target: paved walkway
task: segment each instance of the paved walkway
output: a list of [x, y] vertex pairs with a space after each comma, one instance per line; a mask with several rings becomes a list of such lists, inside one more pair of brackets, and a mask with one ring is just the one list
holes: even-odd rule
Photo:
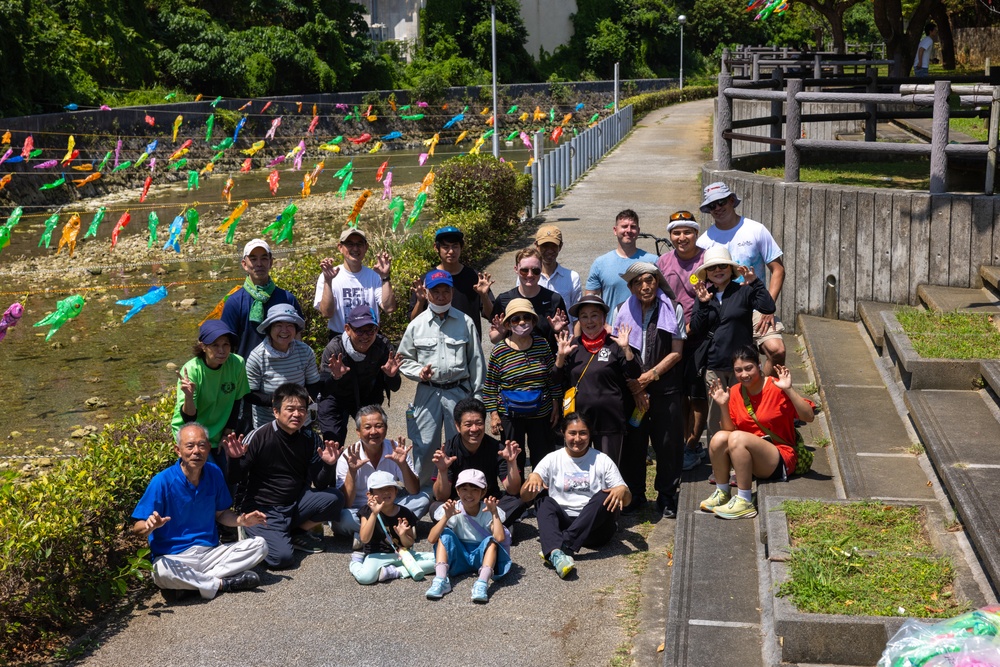
[[[658, 664], [657, 646], [663, 641], [669, 549], [673, 539], [673, 522], [660, 522], [651, 530], [640, 522], [657, 519], [648, 513], [624, 522], [615, 545], [598, 552], [583, 552], [578, 560], [579, 578], [561, 582], [538, 558], [537, 531], [532, 520], [517, 526], [512, 554], [515, 566], [485, 607], [469, 603], [470, 579], [459, 577], [452, 594], [433, 604], [422, 597], [427, 584], [407, 580], [369, 587], [358, 586], [348, 572], [350, 544], [340, 539], [326, 538], [328, 552], [304, 558], [296, 569], [263, 575], [264, 586], [253, 592], [221, 596], [206, 605], [199, 602], [167, 606], [156, 594], [97, 639], [99, 646], [82, 664], [121, 667], [146, 664], [434, 665], [478, 664], [606, 666], [626, 638], [620, 614], [634, 580], [628, 555], [648, 550], [653, 553], [642, 586], [635, 654], [636, 665]], [[544, 215], [545, 222], [559, 224], [565, 238], [562, 262], [585, 276], [594, 257], [612, 248], [614, 216], [623, 207], [637, 210], [643, 230], [663, 237], [668, 213], [683, 207], [695, 211], [699, 201], [701, 164], [711, 156], [707, 151], [713, 102], [708, 100], [668, 107], [645, 116], [630, 137]], [[513, 253], [523, 244], [517, 244], [486, 269], [494, 275], [498, 292], [514, 286]], [[412, 396], [413, 384], [405, 381], [390, 408], [390, 437], [405, 431], [404, 409]], [[424, 520], [421, 535], [430, 529]], [[417, 550], [428, 549], [423, 540]]]

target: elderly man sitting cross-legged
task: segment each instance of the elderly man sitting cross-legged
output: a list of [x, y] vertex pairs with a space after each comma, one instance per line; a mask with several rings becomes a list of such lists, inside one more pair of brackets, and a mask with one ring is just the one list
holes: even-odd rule
[[256, 537], [220, 546], [216, 522], [232, 527], [257, 525], [266, 521], [265, 515], [258, 511], [237, 515], [231, 508], [232, 499], [220, 469], [208, 459], [211, 448], [207, 429], [196, 421], [183, 426], [178, 433], [175, 449], [180, 459], [172, 466], [154, 476], [133, 512], [133, 533], [148, 538], [153, 560], [153, 580], [168, 600], [178, 598], [177, 591], [198, 591], [203, 599], [211, 599], [220, 591], [246, 590], [260, 585], [259, 575], [250, 569], [263, 561], [268, 552], [264, 538]]

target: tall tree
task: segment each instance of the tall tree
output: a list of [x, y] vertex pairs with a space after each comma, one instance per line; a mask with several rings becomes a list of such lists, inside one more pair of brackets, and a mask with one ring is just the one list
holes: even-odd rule
[[904, 18], [902, 0], [874, 0], [874, 16], [876, 25], [886, 44], [886, 55], [894, 61], [890, 74], [897, 77], [909, 75], [917, 46], [934, 6], [940, 0], [918, 0], [914, 7], [907, 23]]
[[854, 5], [859, 4], [863, 0], [797, 0], [813, 9], [824, 17], [830, 25], [834, 49], [838, 53], [846, 53], [846, 41], [844, 25], [844, 15]]

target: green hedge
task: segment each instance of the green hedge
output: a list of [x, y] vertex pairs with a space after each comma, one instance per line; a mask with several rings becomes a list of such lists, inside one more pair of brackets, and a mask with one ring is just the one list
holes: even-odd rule
[[0, 663], [23, 656], [22, 652], [60, 638], [90, 618], [91, 613], [115, 597], [126, 594], [128, 581], [146, 567], [144, 544], [125, 530], [130, 515], [151, 477], [175, 459], [169, 420], [173, 407], [173, 397], [165, 397], [157, 403], [141, 408], [136, 415], [108, 426], [86, 444], [83, 454], [32, 478], [19, 480], [18, 473], [8, 472], [0, 480], [0, 619]]
[[672, 104], [715, 97], [719, 93], [716, 86], [690, 86], [683, 89], [673, 89], [649, 93], [644, 93], [626, 98], [620, 102], [620, 107], [633, 105], [633, 118], [637, 119], [651, 111]]

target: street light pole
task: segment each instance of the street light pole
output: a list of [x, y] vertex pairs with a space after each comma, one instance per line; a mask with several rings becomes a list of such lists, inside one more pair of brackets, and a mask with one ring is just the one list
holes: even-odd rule
[[683, 49], [684, 27], [687, 21], [686, 16], [682, 14], [677, 17], [677, 20], [680, 25], [680, 57], [679, 80], [679, 88], [683, 89], [684, 82], [683, 67]]
[[492, 145], [494, 158], [499, 158], [499, 129], [497, 93], [497, 57], [495, 4], [494, 2], [491, 6], [492, 55], [492, 89], [493, 111], [493, 126]]

